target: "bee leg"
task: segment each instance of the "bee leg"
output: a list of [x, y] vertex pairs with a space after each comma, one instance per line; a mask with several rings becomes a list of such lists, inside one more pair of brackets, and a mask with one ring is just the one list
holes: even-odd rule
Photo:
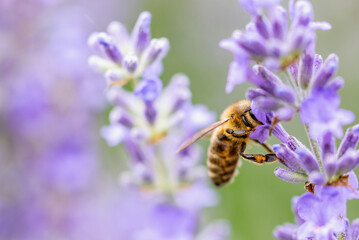
[[254, 143], [255, 141], [256, 143], [261, 145], [268, 153], [272, 153], [274, 152], [271, 146], [268, 144], [264, 142], [264, 143], [259, 142], [257, 139], [253, 139]]
[[245, 159], [253, 162], [256, 163], [260, 164], [273, 162], [277, 160], [279, 160], [278, 159], [274, 153], [270, 153], [265, 155], [259, 154], [243, 154], [242, 152], [241, 157]]

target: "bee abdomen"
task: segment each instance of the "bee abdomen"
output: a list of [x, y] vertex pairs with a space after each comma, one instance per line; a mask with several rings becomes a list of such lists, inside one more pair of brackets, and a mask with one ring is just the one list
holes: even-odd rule
[[[221, 186], [229, 182], [235, 176], [239, 159], [239, 147], [237, 144], [233, 144], [233, 142], [229, 143], [224, 143], [220, 141], [216, 141], [209, 147], [208, 154], [207, 163], [209, 175], [213, 183], [217, 186]], [[219, 148], [222, 151], [218, 151]]]

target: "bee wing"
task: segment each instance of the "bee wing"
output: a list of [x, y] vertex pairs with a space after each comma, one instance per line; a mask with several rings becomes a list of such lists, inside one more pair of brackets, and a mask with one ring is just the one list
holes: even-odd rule
[[218, 121], [210, 125], [196, 133], [196, 134], [189, 139], [184, 142], [178, 149], [176, 152], [178, 153], [192, 144], [205, 135], [212, 131], [216, 128], [222, 125], [232, 118], [229, 118], [221, 121]]

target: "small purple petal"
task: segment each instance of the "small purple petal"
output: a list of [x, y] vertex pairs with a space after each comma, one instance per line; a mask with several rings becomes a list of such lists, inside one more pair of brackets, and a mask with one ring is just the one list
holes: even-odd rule
[[257, 15], [255, 20], [254, 21], [256, 28], [257, 32], [265, 39], [268, 39], [269, 37], [269, 24], [268, 20], [261, 15]]
[[119, 107], [115, 107], [110, 113], [109, 118], [110, 119], [110, 123], [115, 124], [120, 124], [124, 126], [129, 128], [133, 126], [133, 121], [130, 114], [126, 112], [125, 111], [125, 110]]
[[272, 97], [259, 97], [252, 101], [255, 101], [256, 106], [264, 111], [273, 111], [279, 108], [281, 104], [282, 103], [278, 100]]
[[270, 126], [266, 125], [259, 125], [261, 126], [257, 126], [250, 134], [250, 138], [255, 139], [262, 143], [268, 138], [269, 130]]
[[297, 110], [290, 106], [286, 106], [278, 109], [275, 114], [276, 118], [281, 121], [290, 121], [292, 119], [296, 112], [296, 111]]
[[359, 164], [359, 151], [349, 150], [342, 156], [341, 156], [339, 160], [340, 160], [339, 165], [338, 163], [337, 175], [341, 176], [342, 175], [349, 172], [350, 171], [355, 169]]
[[317, 30], [321, 30], [326, 31], [331, 29], [332, 27], [330, 23], [326, 22], [312, 22], [310, 25], [312, 29]]
[[311, 4], [307, 1], [297, 1], [295, 5], [295, 11], [293, 20], [293, 24], [295, 25], [308, 26], [311, 22], [313, 19], [313, 9]]
[[287, 16], [286, 12], [284, 8], [280, 6], [278, 6], [274, 9], [272, 17], [272, 29], [274, 37], [275, 37], [282, 40], [284, 39], [287, 32], [287, 27], [288, 29], [287, 22]]
[[294, 104], [296, 101], [296, 95], [293, 89], [283, 84], [279, 85], [277, 85], [275, 90], [274, 93], [275, 96], [285, 102], [289, 104]]
[[134, 73], [136, 70], [138, 65], [138, 61], [139, 61], [137, 56], [133, 54], [127, 54], [123, 60], [122, 66], [130, 73]]
[[306, 173], [305, 172], [300, 162], [299, 157], [296, 153], [292, 151], [284, 144], [278, 144], [273, 146], [273, 149], [276, 154], [282, 161], [280, 161], [281, 163], [290, 169], [296, 172], [302, 173]]
[[326, 87], [334, 89], [336, 91], [340, 90], [344, 85], [344, 79], [341, 77], [336, 77], [326, 85], [328, 86]]
[[118, 124], [112, 124], [114, 125], [105, 126], [101, 128], [101, 135], [107, 142], [109, 146], [115, 146], [122, 142], [126, 137], [127, 133], [127, 130], [122, 126]]
[[123, 57], [121, 52], [117, 47], [115, 44], [114, 39], [114, 38], [106, 33], [100, 33], [98, 34], [97, 35], [97, 39], [98, 43], [101, 47], [102, 51], [107, 57], [109, 59], [117, 63], [121, 63]]
[[246, 93], [246, 97], [250, 100], [253, 100], [259, 97], [263, 97], [268, 96], [267, 92], [263, 91], [265, 90], [259, 89], [255, 89], [252, 88], [248, 89]]
[[300, 82], [301, 86], [305, 89], [309, 86], [310, 81], [312, 77], [313, 71], [314, 62], [314, 58], [311, 54], [305, 53], [304, 54], [302, 58], [301, 65]]
[[263, 40], [260, 36], [246, 32], [248, 33], [244, 34], [243, 33], [239, 35], [237, 40], [239, 45], [244, 49], [251, 55], [260, 58], [265, 57], [267, 54], [267, 48], [265, 44], [264, 43], [264, 38]]
[[309, 179], [308, 178], [306, 175], [291, 171], [292, 170], [285, 169], [278, 167], [277, 167], [274, 172], [275, 175], [279, 178], [283, 180], [288, 182], [297, 183], [305, 182]]
[[356, 147], [359, 141], [359, 124], [356, 125], [352, 127], [347, 130], [343, 139], [338, 150], [338, 154], [337, 157], [339, 158], [345, 154], [347, 150], [354, 150]]
[[231, 62], [227, 79], [226, 92], [229, 93], [233, 91], [235, 85], [239, 85], [243, 83], [247, 80], [247, 76], [246, 71], [247, 73], [247, 69], [246, 65], [233, 61], [234, 62]]
[[333, 54], [332, 54], [328, 56], [328, 57], [315, 77], [314, 81], [313, 82], [313, 86], [311, 87], [315, 88], [319, 86], [323, 86], [327, 84], [332, 77], [336, 74], [338, 66], [338, 59], [337, 55]]
[[326, 180], [324, 176], [321, 172], [316, 171], [309, 173], [309, 182], [314, 184], [317, 185], [324, 185]]
[[150, 27], [152, 15], [148, 12], [142, 12], [139, 16], [132, 33], [131, 35], [131, 39], [134, 45], [134, 48], [137, 54], [141, 54], [148, 45], [150, 41], [151, 37]]
[[338, 168], [338, 164], [337, 160], [334, 155], [328, 155], [324, 160], [323, 162], [323, 166], [328, 180], [331, 180], [336, 174]]
[[288, 134], [280, 123], [279, 123], [275, 125], [272, 131], [272, 134], [278, 138], [282, 143], [286, 143], [290, 137], [289, 134]]
[[302, 161], [302, 165], [305, 170], [308, 174], [314, 171], [320, 171], [320, 169], [319, 165], [317, 161], [311, 152], [302, 149], [298, 149], [296, 152], [301, 160]]
[[356, 220], [353, 220], [351, 228], [351, 239], [355, 240], [359, 239], [359, 219], [354, 219]]
[[323, 137], [326, 133], [331, 132], [335, 137], [342, 138], [342, 125], [348, 124], [352, 122], [355, 117], [353, 113], [347, 110], [338, 109], [340, 103], [340, 99], [337, 93], [334, 89], [328, 88], [324, 88], [320, 87], [313, 90], [310, 96], [302, 102], [300, 109], [300, 117], [302, 121], [310, 127], [310, 133], [313, 139], [319, 138]]
[[109, 24], [107, 28], [107, 32], [112, 36], [113, 36], [120, 47], [124, 45], [130, 41], [130, 38], [128, 32], [126, 28], [122, 23], [114, 21]]
[[256, 15], [260, 8], [271, 8], [276, 6], [282, 0], [239, 0], [239, 2], [244, 9], [248, 12], [253, 15]]
[[124, 80], [128, 75], [124, 69], [112, 68], [114, 69], [110, 69], [105, 72], [105, 78], [110, 82], [114, 82]]
[[317, 54], [315, 55], [314, 64], [314, 73], [317, 73], [318, 71], [321, 67], [323, 63], [323, 59], [321, 55]]
[[161, 59], [166, 55], [169, 49], [169, 43], [167, 39], [165, 38], [162, 38], [158, 39], [153, 39], [151, 40], [149, 45], [145, 50], [142, 57], [144, 62], [149, 65], [155, 62], [156, 60]]
[[321, 147], [322, 157], [325, 158], [326, 158], [327, 155], [334, 155], [336, 152], [336, 144], [334, 136], [330, 133], [326, 133], [323, 137], [321, 143]]
[[298, 226], [293, 224], [287, 223], [283, 224], [285, 225], [277, 226], [275, 229], [273, 233], [273, 236], [278, 239], [281, 240], [295, 240], [296, 238], [296, 233]]
[[152, 102], [157, 98], [160, 93], [162, 89], [162, 85], [163, 85], [161, 80], [157, 78], [153, 78], [149, 79], [145, 79], [138, 83], [134, 91], [135, 96], [137, 96], [141, 98], [144, 102]]

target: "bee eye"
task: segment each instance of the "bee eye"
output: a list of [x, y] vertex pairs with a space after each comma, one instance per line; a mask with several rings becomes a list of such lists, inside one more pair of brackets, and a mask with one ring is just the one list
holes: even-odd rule
[[228, 134], [232, 134], [233, 132], [233, 130], [231, 129], [226, 129], [226, 131]]
[[236, 117], [235, 116], [235, 114], [233, 114], [229, 117], [232, 118]]
[[249, 113], [253, 120], [258, 121], [258, 120], [253, 113], [251, 109], [249, 112]]

